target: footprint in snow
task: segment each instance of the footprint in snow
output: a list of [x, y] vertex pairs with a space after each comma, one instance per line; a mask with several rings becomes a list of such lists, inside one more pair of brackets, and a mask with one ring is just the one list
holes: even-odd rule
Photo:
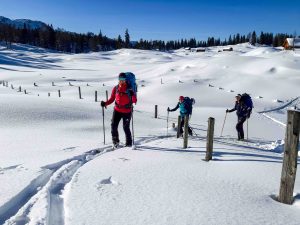
[[61, 150], [65, 151], [71, 151], [76, 149], [78, 147], [68, 147]]
[[109, 177], [109, 178], [101, 180], [102, 181], [98, 182], [97, 186], [100, 187], [98, 186], [109, 184], [115, 185], [119, 185], [120, 183], [112, 179], [112, 176]]
[[123, 162], [128, 161], [131, 159], [123, 158], [119, 158], [119, 159], [125, 161]]

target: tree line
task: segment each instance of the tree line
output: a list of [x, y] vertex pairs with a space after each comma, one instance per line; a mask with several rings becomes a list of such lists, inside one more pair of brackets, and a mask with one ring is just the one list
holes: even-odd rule
[[101, 31], [97, 34], [90, 32], [84, 34], [66, 31], [63, 29], [54, 29], [52, 25], [48, 25], [37, 29], [30, 29], [24, 24], [23, 28], [17, 28], [11, 25], [5, 24], [0, 24], [0, 41], [5, 43], [8, 48], [11, 46], [11, 43], [21, 43], [68, 53], [80, 53], [115, 50], [115, 49], [128, 48], [151, 50], [158, 50], [163, 51], [174, 50], [185, 47], [195, 48], [200, 47], [220, 46], [231, 45], [248, 42], [254, 45], [256, 44], [267, 45], [277, 47], [282, 45], [287, 37], [293, 37], [293, 35], [278, 33], [280, 34], [267, 33], [261, 32], [258, 36], [255, 31], [251, 32], [247, 35], [242, 35], [238, 33], [234, 35], [230, 35], [229, 38], [222, 41], [218, 38], [210, 37], [205, 41], [198, 41], [194, 38], [170, 41], [154, 40], [147, 40], [131, 41], [128, 29], [125, 30], [124, 40], [119, 34], [117, 38], [110, 38], [105, 35], [103, 35]]

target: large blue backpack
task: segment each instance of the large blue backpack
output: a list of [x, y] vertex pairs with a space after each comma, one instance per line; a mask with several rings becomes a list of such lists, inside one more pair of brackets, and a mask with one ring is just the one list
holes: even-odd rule
[[128, 87], [128, 89], [133, 91], [136, 96], [137, 88], [136, 79], [134, 74], [131, 72], [127, 72], [125, 73], [126, 75], [126, 80]]
[[252, 111], [253, 106], [254, 108], [253, 103], [253, 102], [249, 94], [245, 93], [241, 95], [241, 99], [240, 101], [244, 103], [244, 105], [248, 108], [246, 109], [250, 112], [249, 117]]
[[192, 110], [193, 106], [195, 103], [195, 102], [194, 98], [184, 97], [183, 103], [185, 107], [186, 111], [187, 109], [187, 114], [190, 115], [192, 114]]
[[[131, 92], [132, 90], [135, 96], [137, 92], [137, 87], [135, 75], [134, 74], [130, 72], [126, 72], [125, 74], [126, 76], [127, 90], [126, 92], [130, 100], [130, 103], [126, 105], [125, 104], [125, 108], [130, 108], [132, 105], [132, 97], [131, 99], [132, 95]], [[117, 85], [115, 86], [116, 90], [116, 92], [117, 94], [119, 90], [118, 89], [119, 85]], [[116, 105], [118, 104], [115, 101]]]

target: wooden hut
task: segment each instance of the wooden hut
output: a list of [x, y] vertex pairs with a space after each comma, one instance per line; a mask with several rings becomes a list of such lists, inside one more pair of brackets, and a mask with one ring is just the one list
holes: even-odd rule
[[300, 48], [300, 38], [286, 38], [286, 40], [284, 42], [283, 47], [287, 50], [293, 50], [295, 48]]

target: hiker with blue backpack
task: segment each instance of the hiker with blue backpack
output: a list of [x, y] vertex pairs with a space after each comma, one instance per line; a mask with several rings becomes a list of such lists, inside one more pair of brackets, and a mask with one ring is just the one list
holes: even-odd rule
[[114, 110], [112, 118], [111, 127], [112, 140], [114, 148], [118, 148], [120, 143], [118, 130], [118, 126], [121, 119], [123, 119], [123, 128], [125, 133], [126, 139], [126, 147], [132, 146], [133, 142], [131, 133], [130, 128], [130, 122], [132, 117], [133, 109], [133, 103], [136, 104], [137, 100], [136, 91], [137, 91], [134, 74], [130, 73], [119, 73], [119, 81], [118, 85], [114, 87], [112, 91], [111, 96], [107, 101], [101, 101], [101, 106], [106, 107], [114, 102], [115, 102]]
[[[183, 129], [185, 117], [187, 115], [191, 116], [192, 112], [192, 106], [195, 102], [196, 101], [192, 98], [181, 96], [179, 97], [179, 101], [175, 107], [176, 108], [170, 109], [168, 106], [167, 110], [168, 112], [172, 112], [177, 110], [179, 108], [181, 120], [180, 125], [181, 126], [177, 129], [180, 129], [180, 135], [181, 137], [183, 133]], [[193, 133], [192, 130], [190, 126], [188, 126], [188, 132], [192, 137]]]
[[236, 111], [237, 117], [238, 117], [238, 121], [236, 125], [236, 129], [238, 134], [238, 140], [244, 141], [244, 134], [243, 125], [246, 120], [250, 118], [251, 112], [252, 112], [253, 104], [251, 97], [248, 94], [244, 93], [243, 95], [239, 94], [235, 96], [236, 100], [234, 108], [230, 109], [226, 109], [226, 113], [230, 113], [234, 111]]

